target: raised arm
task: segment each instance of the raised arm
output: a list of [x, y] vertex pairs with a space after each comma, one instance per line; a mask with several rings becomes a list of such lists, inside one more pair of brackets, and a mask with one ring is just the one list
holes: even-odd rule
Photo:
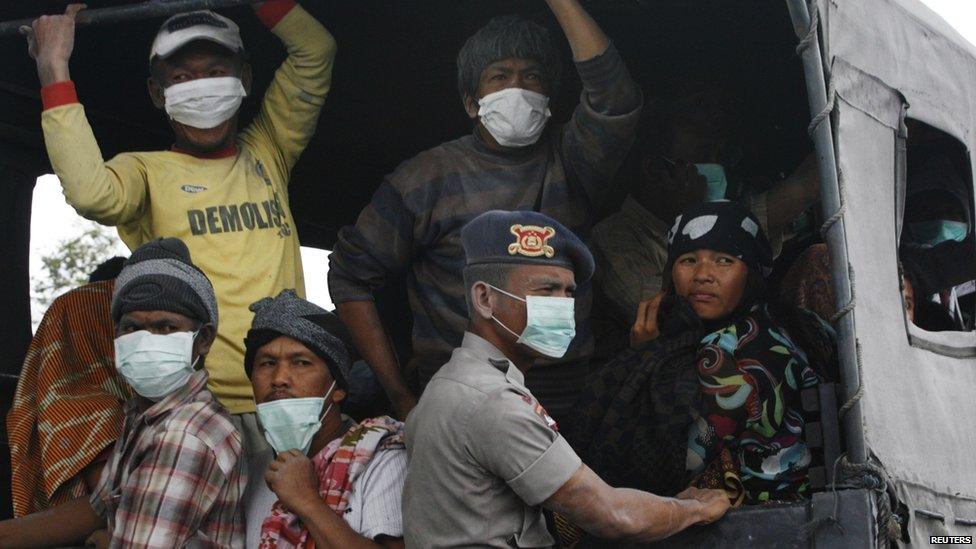
[[641, 92], [631, 78], [621, 57], [602, 30], [576, 0], [547, 0], [570, 45], [583, 88], [580, 102], [570, 122], [564, 126], [562, 135], [563, 161], [570, 179], [582, 187], [591, 202], [598, 205], [606, 194], [616, 172], [626, 155], [634, 139], [642, 105]]
[[332, 72], [337, 46], [335, 39], [315, 18], [292, 0], [269, 0], [255, 7], [257, 17], [281, 39], [288, 53], [288, 57], [277, 70], [274, 78], [265, 93], [260, 111], [250, 126], [242, 132], [241, 139], [257, 147], [267, 147], [279, 161], [279, 168], [286, 177], [316, 130], [319, 114], [331, 87]]
[[116, 225], [135, 219], [141, 212], [146, 195], [144, 170], [136, 159], [126, 156], [119, 157], [107, 164], [103, 160], [101, 152], [78, 98], [74, 85], [70, 78], [69, 61], [74, 45], [75, 14], [84, 8], [84, 4], [70, 4], [63, 15], [43, 16], [20, 30], [27, 36], [29, 53], [36, 60], [44, 110], [42, 114], [42, 126], [47, 150], [53, 169], [60, 179], [67, 201], [84, 217], [109, 225]]
[[573, 477], [543, 503], [545, 507], [561, 514], [586, 531], [601, 538], [646, 543], [666, 538], [691, 526], [710, 523], [722, 517], [729, 508], [729, 500], [723, 491], [689, 488], [674, 498], [668, 498], [637, 490], [611, 487], [585, 465], [581, 465]]
[[546, 0], [564, 32], [572, 50], [574, 61], [583, 61], [591, 59], [603, 53], [609, 45], [609, 40], [602, 30], [582, 7], [577, 0]]

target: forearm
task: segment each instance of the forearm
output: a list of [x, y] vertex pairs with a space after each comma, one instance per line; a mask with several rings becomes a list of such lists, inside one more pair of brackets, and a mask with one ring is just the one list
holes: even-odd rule
[[585, 465], [581, 465], [573, 477], [545, 502], [543, 506], [563, 515], [587, 532], [602, 538], [647, 543], [668, 537], [692, 525], [709, 521], [704, 505], [696, 499], [683, 499], [667, 498], [632, 489], [610, 487]]
[[766, 208], [770, 232], [784, 229], [788, 225], [807, 208], [819, 199], [820, 189], [820, 179], [814, 157], [810, 154], [792, 175], [774, 186], [766, 194]]
[[83, 545], [87, 537], [97, 530], [105, 527], [105, 521], [94, 512], [87, 497], [83, 496], [47, 510], [15, 519], [0, 522], [0, 547], [28, 547], [76, 546]]
[[548, 0], [546, 1], [564, 32], [572, 50], [574, 60], [583, 61], [591, 59], [603, 53], [609, 45], [609, 40], [602, 30], [587, 12], [583, 8], [577, 0]]
[[617, 509], [617, 513], [607, 513], [613, 515], [612, 519], [603, 524], [605, 530], [601, 533], [593, 532], [602, 537], [644, 543], [660, 540], [671, 536], [704, 520], [702, 504], [696, 500], [686, 500], [662, 497], [650, 493], [624, 488], [615, 488], [613, 492], [611, 509]]
[[412, 395], [399, 369], [396, 355], [380, 319], [375, 303], [371, 301], [348, 301], [337, 304], [337, 312], [341, 320], [345, 323], [352, 335], [353, 342], [363, 358], [370, 366], [391, 399]]
[[38, 58], [37, 63], [37, 68], [39, 80], [42, 87], [61, 82], [70, 80], [69, 64], [67, 59], [42, 60]]
[[301, 506], [295, 512], [306, 526], [315, 542], [316, 547], [322, 549], [343, 549], [378, 548], [383, 546], [358, 534], [323, 501], [317, 499]]

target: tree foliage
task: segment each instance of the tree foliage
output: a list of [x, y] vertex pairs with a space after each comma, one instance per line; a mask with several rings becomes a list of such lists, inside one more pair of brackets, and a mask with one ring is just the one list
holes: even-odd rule
[[117, 237], [106, 228], [93, 224], [76, 236], [61, 240], [50, 254], [41, 256], [42, 274], [32, 281], [34, 302], [45, 310], [58, 295], [86, 283], [90, 273], [99, 264], [115, 255]]

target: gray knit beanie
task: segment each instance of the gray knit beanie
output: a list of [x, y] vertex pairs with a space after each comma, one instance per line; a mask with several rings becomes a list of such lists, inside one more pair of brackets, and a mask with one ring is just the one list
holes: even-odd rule
[[351, 360], [347, 341], [349, 337], [345, 327], [336, 315], [298, 296], [292, 288], [281, 291], [275, 298], [264, 298], [252, 304], [249, 309], [255, 313], [251, 328], [245, 339], [245, 371], [250, 378], [256, 352], [261, 347], [280, 336], [288, 336], [302, 343], [326, 362], [333, 377], [339, 386], [345, 388], [351, 366]]
[[211, 323], [216, 329], [218, 322], [218, 310], [214, 289], [206, 275], [193, 264], [187, 246], [178, 238], [165, 238], [146, 243], [135, 250], [116, 279], [111, 308], [112, 319], [116, 323], [126, 312], [163, 310], [178, 313], [205, 323]]

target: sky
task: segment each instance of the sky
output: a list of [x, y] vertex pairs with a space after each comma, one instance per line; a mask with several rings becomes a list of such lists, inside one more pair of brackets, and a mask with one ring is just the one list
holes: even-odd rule
[[[34, 191], [32, 215], [30, 253], [30, 272], [32, 280], [43, 275], [41, 268], [41, 256], [57, 248], [59, 242], [83, 231], [93, 223], [81, 218], [66, 204], [57, 178], [53, 175], [39, 177]], [[313, 248], [301, 247], [307, 296], [312, 301], [328, 309], [334, 308], [328, 292], [326, 278], [328, 267], [327, 261], [328, 251]], [[976, 44], [976, 0], [922, 0], [945, 19], [972, 43]], [[112, 255], [128, 255], [128, 249], [118, 240]], [[43, 311], [33, 309], [34, 323], [38, 322]], [[55, 219], [60, 221], [52, 223]]]

